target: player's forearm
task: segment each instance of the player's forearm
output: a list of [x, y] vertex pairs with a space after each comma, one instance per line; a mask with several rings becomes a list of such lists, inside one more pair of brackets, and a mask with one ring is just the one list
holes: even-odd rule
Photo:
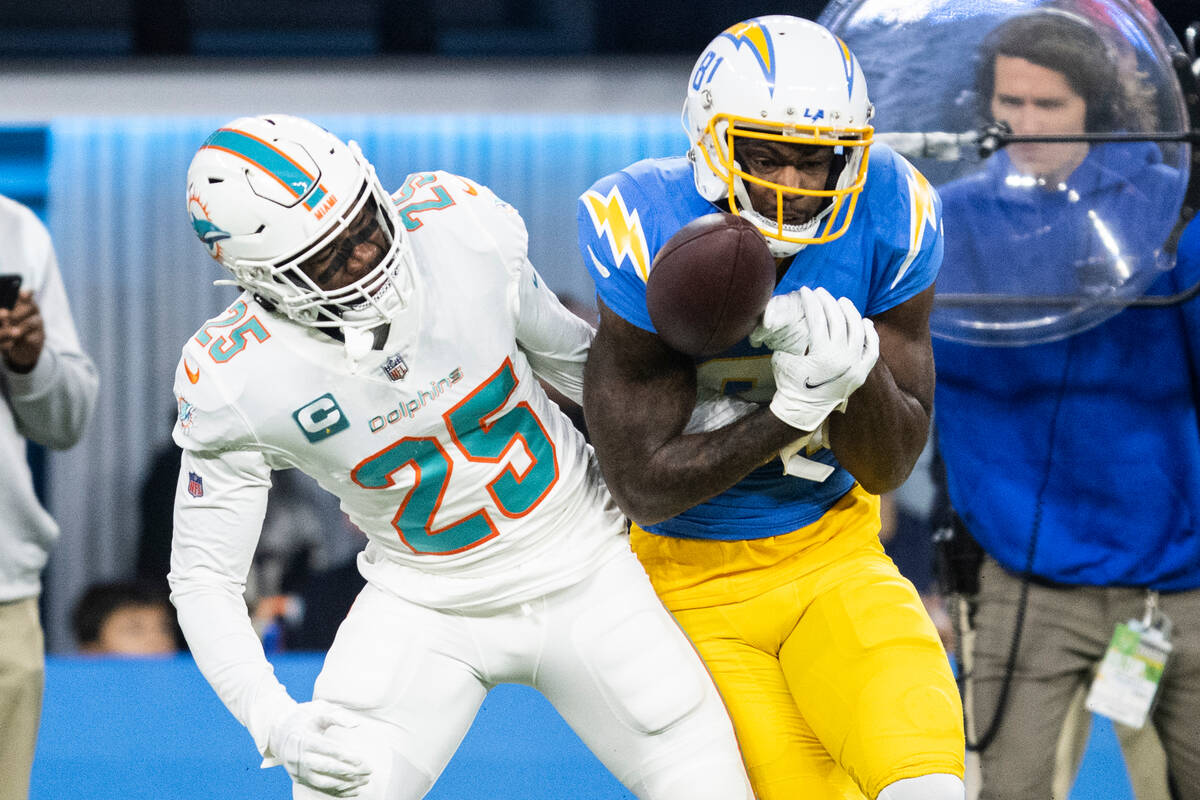
[[516, 292], [518, 307], [516, 337], [535, 374], [570, 399], [578, 403], [582, 397], [583, 367], [595, 332], [590, 324], [567, 309], [536, 275], [531, 264], [525, 259]]
[[665, 443], [648, 463], [646, 472], [633, 490], [640, 494], [646, 524], [652, 524], [674, 516], [731, 488], [752, 471], [778, 456], [779, 450], [796, 438], [796, 432], [764, 408], [724, 428], [704, 433], [678, 436]]
[[[597, 420], [596, 415], [588, 416], [589, 427], [609, 489], [624, 513], [640, 525], [651, 525], [672, 517], [732, 487], [754, 469], [778, 455], [778, 450], [796, 438], [796, 432], [764, 408], [724, 427], [703, 433], [682, 434], [682, 424], [672, 423], [680, 432], [662, 438], [662, 427], [654, 427], [633, 431], [618, 419]], [[624, 435], [606, 435], [617, 427]]]
[[180, 478], [177, 485], [170, 573], [171, 600], [178, 612], [178, 620], [197, 665], [224, 704], [251, 733], [260, 752], [265, 752], [271, 724], [295, 704], [277, 680], [251, 624], [243, 594], [265, 513], [270, 471], [260, 453], [236, 451], [210, 457], [186, 449], [181, 456]]
[[179, 623], [198, 668], [232, 714], [249, 730], [260, 752], [266, 754], [268, 733], [273, 722], [295, 704], [278, 680], [251, 625], [243, 599], [240, 595], [197, 578], [171, 573], [172, 599], [177, 610]]
[[884, 494], [900, 486], [911, 472], [926, 442], [930, 419], [928, 411], [916, 397], [897, 386], [885, 364], [880, 362], [864, 384], [850, 397], [845, 413], [832, 413], [829, 419], [829, 434], [831, 447], [840, 464], [847, 469], [866, 490], [874, 494]]
[[652, 334], [636, 329], [602, 308], [602, 321], [585, 366], [583, 404], [589, 432], [609, 489], [625, 514], [641, 525], [651, 525], [674, 516], [733, 486], [753, 469], [777, 455], [780, 448], [797, 438], [796, 431], [762, 408], [729, 424], [704, 433], [683, 433], [697, 407], [697, 374], [692, 358], [668, 349]]
[[832, 413], [829, 419], [830, 446], [839, 461], [870, 493], [883, 494], [900, 486], [911, 472], [927, 440], [935, 383], [933, 356], [928, 324], [933, 298], [933, 286], [873, 318], [879, 338], [879, 357], [864, 383], [850, 396], [845, 413]]

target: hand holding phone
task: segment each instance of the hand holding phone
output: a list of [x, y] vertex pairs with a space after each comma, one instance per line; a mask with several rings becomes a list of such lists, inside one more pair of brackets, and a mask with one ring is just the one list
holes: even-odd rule
[[0, 275], [0, 314], [4, 319], [4, 324], [0, 326], [0, 357], [9, 370], [20, 373], [27, 373], [35, 367], [45, 342], [45, 333], [39, 307], [29, 292], [25, 293], [26, 300], [22, 304], [20, 295], [21, 276], [16, 274]]
[[19, 274], [0, 274], [0, 308], [7, 309], [11, 309], [15, 306], [22, 281], [22, 276]]

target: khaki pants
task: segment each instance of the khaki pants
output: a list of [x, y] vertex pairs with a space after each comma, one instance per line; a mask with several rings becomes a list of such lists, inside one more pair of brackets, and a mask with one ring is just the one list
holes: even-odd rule
[[[1168, 787], [1166, 757], [1156, 731], [1150, 724], [1138, 730], [1121, 725], [1114, 726], [1136, 800], [1172, 800]], [[1091, 730], [1092, 716], [1085, 710], [1086, 686], [1080, 686], [1070, 706], [1056, 749], [1051, 798], [1063, 800], [1069, 797], [1083, 759]], [[979, 756], [974, 752], [968, 752], [966, 759], [966, 778], [967, 800], [978, 800], [981, 786]], [[960, 627], [963, 632], [961, 645], [967, 653], [973, 648], [974, 636], [963, 621]], [[969, 688], [963, 706], [971, 708]]]
[[40, 720], [44, 674], [44, 645], [36, 597], [0, 604], [0, 800], [27, 800], [29, 792], [29, 782]]
[[[980, 800], [1039, 800], [1055, 797], [1056, 751], [1062, 735], [1080, 727], [1071, 721], [1071, 712], [1106, 649], [1116, 623], [1143, 615], [1145, 592], [1136, 589], [1092, 587], [1052, 588], [1031, 584], [1017, 659], [1003, 719], [996, 737], [980, 758], [982, 781]], [[1182, 800], [1200, 800], [1200, 590], [1162, 595], [1159, 606], [1175, 622], [1174, 649], [1163, 679], [1153, 721]], [[968, 688], [973, 734], [980, 735], [993, 718], [1011, 646], [1021, 582], [988, 558], [983, 565]], [[1150, 797], [1161, 796], [1161, 777], [1144, 773], [1155, 770], [1127, 748], [1139, 737], [1117, 729], [1126, 751], [1134, 784]], [[1085, 740], [1076, 733], [1074, 745], [1068, 744], [1058, 760], [1058, 774], [1073, 768]]]

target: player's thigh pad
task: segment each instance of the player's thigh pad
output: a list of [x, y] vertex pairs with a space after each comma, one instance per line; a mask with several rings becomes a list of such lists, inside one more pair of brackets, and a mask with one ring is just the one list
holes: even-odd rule
[[[338, 731], [347, 741], [362, 742], [374, 770], [393, 774], [398, 763], [409, 773], [415, 770], [432, 785], [464, 737], [487, 691], [471, 664], [476, 650], [460, 618], [404, 601], [368, 583], [340, 627], [314, 686], [314, 699], [325, 699], [363, 717], [358, 728]], [[397, 774], [394, 778], [408, 785], [421, 782], [414, 777]], [[407, 792], [380, 795], [380, 797], [408, 797]]]
[[677, 612], [678, 618], [702, 654], [725, 701], [734, 724], [748, 772], [759, 800], [863, 800], [861, 791], [812, 730], [788, 686], [778, 655], [782, 643], [795, 628], [806, 605], [796, 584], [788, 584], [752, 598], [712, 608], [698, 608]]
[[780, 649], [780, 660], [790, 689], [803, 716], [826, 747], [870, 798], [898, 780], [936, 773], [963, 776], [964, 744], [961, 702], [948, 660], [936, 631], [915, 589], [882, 553], [868, 548], [825, 570], [819, 577], [801, 620]]
[[609, 561], [585, 584], [554, 596], [553, 643], [536, 685], [612, 773], [642, 798], [748, 798], [749, 787], [728, 716], [713, 684], [690, 643], [653, 592], [638, 561], [629, 553]]
[[651, 589], [639, 564], [629, 555], [609, 561], [587, 586], [588, 599], [578, 604], [570, 615], [570, 645], [580, 667], [586, 670], [590, 683], [601, 692], [606, 703], [631, 730], [643, 734], [658, 734], [702, 705], [708, 680], [697, 655]]

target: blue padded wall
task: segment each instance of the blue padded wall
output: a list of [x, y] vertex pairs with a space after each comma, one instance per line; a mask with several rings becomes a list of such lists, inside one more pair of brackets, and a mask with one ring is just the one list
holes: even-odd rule
[[[162, 659], [51, 657], [47, 662], [45, 705], [32, 782], [31, 800], [251, 800], [283, 800], [290, 797], [289, 782], [283, 768], [262, 769], [251, 737], [223, 707], [188, 656]], [[505, 685], [490, 693], [461, 747], [427, 798], [434, 800], [635, 800], [588, 750], [543, 697], [527, 687]], [[1133, 800], [1112, 726], [1098, 717], [1070, 800]], [[271, 657], [278, 677], [297, 699], [308, 699], [323, 658], [320, 654], [286, 654]]]
[[0, 127], [0, 193], [30, 207], [44, 219], [48, 192], [48, 130], [44, 125]]

